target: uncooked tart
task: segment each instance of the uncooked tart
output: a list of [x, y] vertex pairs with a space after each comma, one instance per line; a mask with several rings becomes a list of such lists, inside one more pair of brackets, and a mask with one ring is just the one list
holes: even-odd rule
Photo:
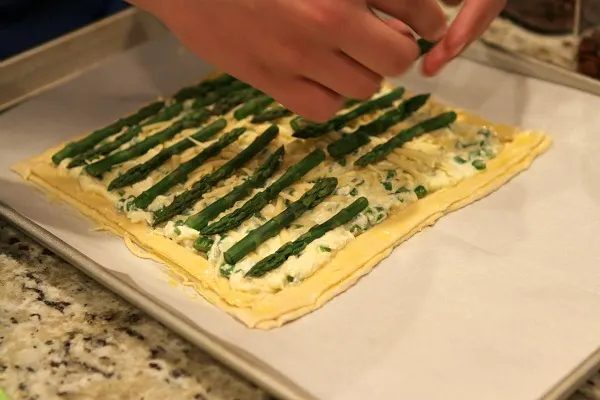
[[465, 112], [447, 108], [424, 94], [413, 94], [387, 83], [369, 101], [348, 101], [343, 109], [327, 123], [317, 124], [298, 117], [265, 94], [228, 75], [215, 73], [167, 98], [160, 99], [106, 127], [60, 145], [12, 167], [18, 174], [74, 207], [101, 226], [124, 238], [135, 255], [140, 255], [137, 246], [185, 278], [204, 298], [252, 328], [273, 329], [315, 310], [356, 283], [360, 277], [368, 273], [399, 244], [448, 213], [484, 197], [530, 166], [533, 160], [552, 144], [547, 134], [491, 123]]

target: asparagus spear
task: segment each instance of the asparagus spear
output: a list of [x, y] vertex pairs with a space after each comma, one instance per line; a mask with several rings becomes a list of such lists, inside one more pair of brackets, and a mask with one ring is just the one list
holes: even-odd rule
[[182, 164], [151, 187], [136, 197], [133, 201], [133, 205], [139, 209], [145, 209], [153, 202], [156, 197], [165, 193], [170, 189], [178, 184], [184, 183], [187, 179], [189, 174], [201, 166], [205, 162], [212, 157], [217, 155], [226, 147], [237, 140], [245, 131], [245, 128], [235, 128], [221, 137], [220, 139], [203, 150], [191, 159]]
[[273, 98], [267, 95], [262, 95], [247, 102], [239, 108], [234, 112], [234, 116], [237, 120], [241, 120], [246, 118], [249, 116], [259, 113], [266, 108], [272, 103], [275, 102]]
[[219, 87], [207, 94], [206, 96], [196, 99], [193, 104], [193, 107], [204, 107], [215, 103], [224, 97], [226, 97], [235, 92], [244, 89], [250, 88], [250, 85], [244, 82], [235, 80], [230, 84], [225, 86]]
[[350, 134], [344, 136], [327, 146], [330, 155], [335, 158], [339, 158], [352, 152], [362, 146], [370, 142], [369, 136], [375, 136], [383, 133], [388, 129], [409, 117], [426, 103], [431, 95], [427, 94], [415, 96], [401, 103], [398, 107], [387, 112], [371, 122], [363, 125]]
[[231, 207], [238, 201], [250, 195], [253, 190], [262, 187], [266, 182], [277, 170], [282, 163], [285, 152], [284, 146], [281, 146], [268, 158], [266, 162], [259, 167], [247, 181], [239, 185], [226, 195], [211, 204], [196, 214], [190, 217], [185, 221], [185, 225], [196, 230], [200, 230], [208, 225], [208, 223], [214, 219], [220, 214]]
[[137, 112], [119, 120], [104, 128], [93, 132], [81, 140], [69, 143], [61, 150], [52, 156], [52, 160], [54, 164], [58, 164], [66, 158], [71, 158], [88, 150], [93, 148], [103, 140], [111, 136], [120, 132], [124, 127], [136, 125], [143, 121], [157, 112], [166, 104], [162, 101], [158, 101], [144, 107], [137, 111]]
[[425, 40], [421, 38], [417, 40], [417, 43], [420, 49], [420, 54], [421, 56], [429, 52], [436, 44]]
[[282, 212], [264, 224], [248, 233], [244, 238], [235, 244], [224, 253], [225, 261], [229, 264], [233, 265], [258, 248], [258, 246], [270, 238], [275, 236], [282, 230], [288, 227], [291, 223], [299, 218], [306, 212], [312, 209], [318, 205], [336, 189], [338, 182], [336, 178], [325, 178], [317, 181], [313, 187], [308, 191], [304, 193], [300, 199], [292, 203]]
[[139, 128], [157, 123], [170, 120], [179, 115], [183, 110], [183, 104], [179, 103], [175, 103], [170, 106], [164, 108], [157, 114], [138, 126], [131, 127], [125, 132], [116, 138], [114, 141], [106, 143], [95, 149], [91, 149], [84, 153], [75, 157], [67, 167], [70, 168], [80, 166], [85, 164], [87, 160], [91, 160], [110, 153], [140, 134], [143, 131]]
[[222, 74], [212, 79], [205, 80], [194, 86], [184, 88], [178, 91], [173, 97], [177, 102], [182, 102], [189, 99], [194, 98], [201, 97], [206, 95], [210, 92], [222, 86], [230, 84], [237, 79], [227, 74]]
[[214, 239], [211, 238], [207, 236], [199, 236], [194, 243], [194, 248], [200, 252], [208, 253], [212, 247], [214, 243]]
[[[361, 116], [378, 109], [384, 109], [391, 106], [393, 102], [401, 98], [404, 92], [404, 88], [397, 88], [389, 93], [370, 101], [366, 102], [347, 112], [339, 115], [324, 123], [318, 124], [308, 124], [302, 127], [293, 134], [294, 137], [306, 139], [320, 136], [333, 130], [339, 129], [351, 121]], [[298, 128], [298, 122], [294, 125]]]
[[68, 165], [67, 168], [74, 168], [86, 164], [86, 161], [95, 159], [110, 153], [140, 134], [142, 130], [140, 126], [136, 125], [137, 126], [130, 127], [123, 133], [110, 142], [105, 143], [97, 148], [93, 148], [73, 158]]
[[322, 224], [314, 226], [307, 232], [294, 241], [287, 243], [281, 247], [274, 253], [266, 257], [253, 266], [245, 275], [247, 277], [261, 277], [269, 272], [278, 268], [290, 257], [299, 255], [307, 246], [315, 240], [323, 236], [328, 232], [336, 228], [349, 222], [368, 206], [368, 201], [366, 197], [361, 197]]
[[403, 130], [386, 142], [375, 147], [369, 152], [358, 159], [354, 164], [361, 167], [371, 164], [381, 159], [398, 147], [400, 147], [416, 137], [426, 133], [447, 127], [455, 121], [457, 117], [456, 113], [452, 112], [446, 112], [422, 122], [410, 128]]
[[254, 214], [258, 212], [277, 196], [281, 191], [295, 182], [323, 161], [326, 157], [325, 153], [320, 149], [316, 149], [299, 162], [291, 167], [279, 178], [263, 191], [257, 194], [245, 203], [243, 206], [210, 225], [201, 230], [202, 235], [212, 235], [222, 233], [238, 227], [246, 220]]
[[180, 114], [183, 110], [183, 104], [179, 103], [175, 103], [162, 109], [158, 113], [142, 123], [141, 126], [146, 126], [160, 122], [168, 121], [174, 118]]
[[222, 115], [226, 114], [234, 108], [241, 104], [253, 99], [263, 94], [261, 91], [251, 87], [246, 89], [241, 90], [221, 99], [215, 103], [212, 110], [213, 114], [218, 115]]
[[220, 119], [199, 130], [188, 138], [186, 137], [175, 144], [162, 150], [149, 160], [130, 169], [125, 173], [116, 178], [109, 184], [108, 189], [109, 191], [132, 185], [143, 180], [154, 170], [175, 155], [182, 153], [195, 145], [194, 141], [205, 142], [211, 138], [226, 127], [227, 123], [225, 119]]
[[95, 177], [100, 177], [113, 166], [130, 160], [145, 153], [152, 148], [161, 143], [172, 138], [185, 129], [191, 128], [200, 125], [210, 118], [210, 114], [206, 109], [201, 109], [188, 115], [167, 128], [153, 135], [146, 138], [142, 141], [125, 150], [114, 153], [100, 160], [85, 167], [86, 172]]
[[212, 189], [217, 183], [230, 177], [235, 171], [243, 166], [259, 153], [278, 135], [279, 127], [272, 125], [264, 133], [259, 136], [247, 147], [226, 163], [211, 173], [206, 175], [198, 181], [188, 190], [177, 196], [170, 205], [156, 212], [154, 216], [153, 227], [163, 222], [193, 206], [204, 194]]
[[266, 122], [275, 121], [279, 119], [287, 116], [292, 115], [292, 112], [286, 108], [281, 106], [279, 106], [267, 110], [257, 115], [255, 115], [251, 121], [253, 123], [262, 123]]

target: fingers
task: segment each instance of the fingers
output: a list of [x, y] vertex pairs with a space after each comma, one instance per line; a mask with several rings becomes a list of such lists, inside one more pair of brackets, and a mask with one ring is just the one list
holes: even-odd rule
[[419, 36], [429, 41], [436, 41], [441, 39], [446, 31], [446, 19], [443, 11], [436, 0], [413, 0], [409, 1], [389, 0], [371, 0], [369, 3], [375, 8], [397, 19], [402, 21], [412, 28]]
[[344, 36], [338, 38], [337, 42], [341, 50], [356, 61], [380, 76], [399, 76], [408, 70], [419, 56], [419, 49], [414, 39], [410, 36], [397, 31], [383, 21], [368, 9], [361, 10], [357, 8], [357, 12], [353, 17], [353, 29], [346, 29]]
[[[423, 70], [426, 75], [436, 75], [444, 65], [457, 56], [470, 44], [482, 34], [504, 7], [506, 0], [465, 0], [462, 8], [448, 30], [444, 38], [424, 57]], [[457, 0], [446, 0], [447, 3], [457, 4]]]
[[344, 100], [339, 94], [318, 83], [305, 78], [290, 75], [264, 67], [261, 71], [255, 71], [247, 82], [263, 92], [268, 93], [277, 101], [293, 112], [309, 120], [317, 122], [324, 122], [330, 119], [343, 106]]
[[317, 62], [313, 63], [307, 64], [305, 69], [301, 72], [303, 76], [318, 83], [347, 98], [363, 99], [367, 99], [377, 92], [382, 81], [382, 77], [369, 70], [346, 55], [340, 52], [331, 50], [319, 55], [315, 55]]
[[443, 3], [449, 6], [456, 6], [462, 3], [463, 0], [442, 0]]

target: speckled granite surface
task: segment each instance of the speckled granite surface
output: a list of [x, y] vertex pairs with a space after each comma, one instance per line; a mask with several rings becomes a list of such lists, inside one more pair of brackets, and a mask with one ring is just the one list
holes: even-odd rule
[[[275, 400], [265, 393], [226, 368], [206, 354], [175, 335], [139, 310], [124, 302], [71, 266], [16, 231], [0, 219], [0, 387], [5, 389], [9, 399], [48, 400], [57, 399], [78, 400], [97, 399], [110, 400], [135, 399], [139, 400], [174, 399]], [[599, 374], [569, 400], [600, 400], [600, 374]]]
[[0, 219], [0, 385], [11, 400], [23, 399], [40, 400], [65, 399], [69, 400], [176, 399], [211, 399], [268, 400], [269, 396], [217, 362], [205, 353], [181, 339], [157, 322], [115, 296], [68, 264], [14, 230]]

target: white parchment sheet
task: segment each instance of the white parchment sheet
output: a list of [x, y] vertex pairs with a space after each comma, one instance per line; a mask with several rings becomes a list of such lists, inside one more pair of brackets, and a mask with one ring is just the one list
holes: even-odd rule
[[416, 70], [401, 80], [410, 91], [432, 91], [437, 98], [500, 122], [549, 131], [556, 140], [552, 150], [534, 162], [532, 168], [489, 197], [442, 219], [438, 224], [404, 243], [357, 285], [316, 312], [276, 331], [251, 331], [201, 299], [188, 297], [165, 282], [157, 264], [131, 255], [120, 239], [90, 230], [91, 224], [68, 207], [50, 203], [9, 171], [9, 165], [92, 128], [97, 128], [127, 113], [161, 93], [168, 94], [204, 75], [209, 67], [182, 51], [171, 37], [117, 57], [63, 85], [0, 116], [0, 199], [106, 268], [126, 273], [143, 289], [178, 310], [207, 331], [264, 362], [315, 396], [327, 400], [388, 399], [535, 400], [543, 395], [600, 346], [600, 98], [459, 60], [434, 79], [423, 79]]

